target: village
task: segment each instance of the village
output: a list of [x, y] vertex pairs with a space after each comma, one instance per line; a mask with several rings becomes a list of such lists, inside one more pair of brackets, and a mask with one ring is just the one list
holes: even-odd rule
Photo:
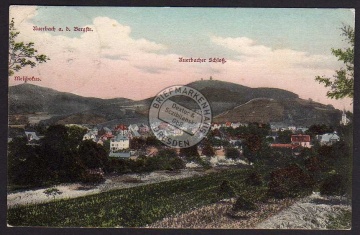
[[[156, 155], [159, 149], [157, 146], [161, 146], [160, 141], [156, 140], [149, 125], [143, 123], [137, 124], [134, 123], [129, 125], [119, 124], [112, 127], [92, 125], [68, 124], [65, 126], [74, 126], [86, 129], [86, 133], [83, 137], [83, 140], [90, 140], [105, 147], [110, 158], [135, 159], [142, 154], [148, 157]], [[270, 123], [268, 126], [268, 133], [265, 138], [266, 138], [271, 148], [282, 149], [290, 149], [294, 155], [298, 155], [303, 148], [311, 148], [316, 143], [329, 146], [341, 140], [335, 129], [333, 132], [318, 134], [312, 137], [309, 133], [309, 127], [305, 127], [292, 125], [286, 125], [279, 123]], [[215, 151], [215, 156], [225, 156], [225, 147], [233, 147], [237, 149], [242, 156], [245, 139], [234, 134], [234, 130], [238, 130], [241, 128], [247, 128], [250, 123], [232, 122], [227, 122], [223, 123], [212, 123], [210, 131], [206, 139], [213, 138], [212, 145]], [[183, 135], [183, 131], [163, 122], [161, 123], [152, 123], [152, 125], [157, 127], [163, 131], [166, 135], [173, 136]], [[42, 136], [37, 133], [33, 130], [25, 130], [25, 135], [30, 145], [36, 145]], [[350, 121], [344, 111], [339, 124], [342, 125], [347, 125]], [[198, 144], [198, 151], [201, 157], [202, 154], [202, 144]], [[135, 143], [139, 140], [144, 140], [144, 145], [140, 146]], [[286, 133], [288, 139], [279, 138], [279, 136]], [[149, 139], [151, 143], [158, 141], [158, 144], [147, 144]], [[266, 124], [257, 124], [260, 128]], [[190, 128], [196, 129], [196, 125]], [[8, 141], [12, 141], [10, 137]]]

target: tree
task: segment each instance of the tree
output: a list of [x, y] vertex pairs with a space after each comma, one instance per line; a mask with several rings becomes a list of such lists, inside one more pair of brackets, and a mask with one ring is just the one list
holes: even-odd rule
[[8, 144], [8, 179], [10, 185], [31, 186], [40, 186], [52, 177], [52, 172], [48, 170], [47, 163], [44, 159], [40, 154], [39, 147], [37, 146], [28, 145], [26, 137], [16, 137]]
[[21, 42], [16, 42], [16, 37], [21, 33], [16, 31], [14, 24], [14, 19], [12, 19], [9, 25], [9, 47], [8, 68], [8, 72], [11, 77], [14, 73], [14, 71], [18, 71], [24, 67], [29, 66], [33, 68], [38, 63], [42, 63], [50, 60], [49, 57], [43, 54], [38, 54], [36, 49], [34, 47], [34, 43], [32, 42], [27, 43]]
[[210, 157], [215, 156], [215, 152], [213, 148], [209, 142], [207, 140], [204, 144], [203, 148], [202, 149], [202, 155], [204, 155], [208, 157]]
[[283, 130], [285, 131], [279, 131], [278, 134], [277, 142], [280, 143], [286, 144], [291, 143], [291, 135], [293, 134], [292, 131], [288, 130]]
[[313, 138], [317, 135], [322, 135], [326, 133], [333, 133], [334, 131], [334, 129], [330, 126], [328, 126], [324, 124], [313, 124], [315, 125], [311, 125], [307, 131], [305, 133], [309, 135]]
[[236, 159], [240, 158], [240, 152], [235, 148], [226, 148], [225, 150], [225, 154], [226, 158]]
[[185, 157], [185, 159], [189, 162], [193, 161], [196, 162], [200, 161], [200, 157], [198, 152], [197, 149], [197, 145], [193, 145], [193, 146], [186, 148], [181, 148], [180, 151], [180, 155], [181, 157]]
[[327, 96], [330, 98], [340, 99], [346, 97], [353, 98], [354, 92], [354, 54], [355, 34], [354, 29], [350, 26], [344, 26], [341, 28], [342, 32], [342, 36], [345, 36], [345, 40], [349, 43], [349, 47], [345, 49], [331, 49], [333, 55], [337, 57], [339, 61], [341, 61], [345, 64], [345, 68], [341, 68], [338, 70], [336, 70], [336, 74], [331, 78], [316, 76], [315, 80], [325, 85], [325, 87], [330, 87], [330, 91], [327, 92]]
[[177, 153], [175, 149], [161, 149], [157, 154], [157, 156], [160, 156], [164, 158], [172, 159], [177, 157]]
[[48, 163], [49, 170], [54, 174], [54, 179], [63, 182], [72, 182], [78, 180], [85, 168], [83, 163], [78, 155], [78, 146], [80, 145], [83, 136], [87, 131], [83, 129], [78, 127], [67, 127], [63, 125], [52, 125], [47, 128], [44, 138], [41, 141], [41, 155]]
[[100, 145], [96, 143], [91, 140], [85, 140], [80, 143], [78, 153], [81, 160], [85, 165], [87, 168], [91, 169], [100, 168], [104, 169], [107, 165], [108, 160], [108, 156], [106, 151], [103, 146]]

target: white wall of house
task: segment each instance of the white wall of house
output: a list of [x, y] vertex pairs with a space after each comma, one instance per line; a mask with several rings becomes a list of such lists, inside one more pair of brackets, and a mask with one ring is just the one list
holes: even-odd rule
[[122, 139], [117, 141], [116, 139], [112, 139], [110, 142], [110, 149], [113, 151], [125, 149], [128, 149], [129, 147], [129, 139]]

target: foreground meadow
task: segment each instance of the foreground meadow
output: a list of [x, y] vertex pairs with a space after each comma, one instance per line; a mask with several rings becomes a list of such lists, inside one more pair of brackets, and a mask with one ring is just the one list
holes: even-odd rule
[[[208, 175], [153, 184], [136, 187], [110, 191], [88, 196], [70, 199], [55, 200], [47, 203], [31, 205], [20, 205], [8, 209], [8, 224], [12, 226], [39, 226], [62, 227], [141, 227], [152, 223], [165, 217], [188, 211], [206, 205], [216, 202], [222, 199], [222, 194], [219, 192], [222, 181], [235, 181], [237, 190], [250, 197], [254, 197], [255, 192], [252, 187], [245, 187], [243, 180], [247, 170], [241, 169], [235, 169], [217, 173], [213, 173]], [[256, 192], [261, 195], [261, 190], [257, 189]]]

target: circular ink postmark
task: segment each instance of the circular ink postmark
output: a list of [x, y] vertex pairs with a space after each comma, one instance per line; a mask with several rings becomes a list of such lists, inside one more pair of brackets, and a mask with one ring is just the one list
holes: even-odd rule
[[170, 147], [179, 148], [186, 148], [197, 144], [205, 137], [211, 127], [212, 113], [210, 105], [206, 98], [196, 89], [186, 86], [171, 86], [159, 92], [152, 101], [149, 113], [149, 121], [150, 127], [155, 136], [162, 142]]

